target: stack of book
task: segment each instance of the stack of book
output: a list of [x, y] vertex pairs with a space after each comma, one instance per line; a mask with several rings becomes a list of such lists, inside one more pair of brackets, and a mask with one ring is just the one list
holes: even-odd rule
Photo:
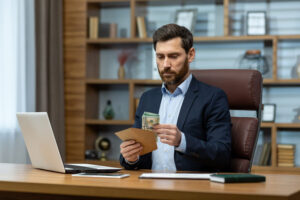
[[279, 167], [293, 167], [295, 166], [294, 162], [295, 156], [294, 158], [295, 152], [295, 145], [291, 144], [278, 144], [277, 147], [277, 162]]

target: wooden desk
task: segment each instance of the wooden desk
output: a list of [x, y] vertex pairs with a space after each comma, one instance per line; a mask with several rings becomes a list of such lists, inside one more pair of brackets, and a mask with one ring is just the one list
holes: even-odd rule
[[73, 177], [69, 175], [34, 169], [29, 165], [9, 164], [0, 164], [0, 199], [60, 199], [100, 199], [114, 199], [118, 198], [125, 199], [195, 199], [220, 199], [224, 200], [231, 199], [235, 199], [239, 200], [244, 199], [248, 200], [273, 199], [300, 199], [300, 175], [278, 174], [265, 174], [268, 181], [261, 183], [224, 184], [211, 182], [208, 180], [187, 180], [137, 179], [143, 171], [122, 171], [131, 174], [130, 178], [118, 179]]

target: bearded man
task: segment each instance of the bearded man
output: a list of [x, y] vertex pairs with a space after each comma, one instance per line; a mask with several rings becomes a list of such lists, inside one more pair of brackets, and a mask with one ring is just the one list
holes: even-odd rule
[[156, 55], [156, 60], [159, 73], [163, 83], [161, 88], [155, 88], [145, 92], [142, 96], [136, 113], [134, 127], [141, 128], [142, 124], [142, 116], [144, 112], [158, 113], [160, 116], [160, 124], [155, 126], [153, 131], [156, 132], [159, 138], [157, 142], [158, 149], [142, 156], [139, 155], [143, 147], [139, 143], [132, 140], [122, 142], [120, 146], [120, 164], [127, 169], [149, 169], [163, 171], [174, 172], [178, 170], [183, 171], [203, 171], [210, 172], [227, 171], [229, 167], [231, 152], [231, 123], [228, 103], [226, 95], [221, 89], [205, 84], [197, 80], [190, 72], [189, 65], [195, 58], [195, 50], [193, 47], [193, 36], [191, 32], [184, 27], [173, 24], [168, 24], [159, 28], [153, 35], [153, 44]]

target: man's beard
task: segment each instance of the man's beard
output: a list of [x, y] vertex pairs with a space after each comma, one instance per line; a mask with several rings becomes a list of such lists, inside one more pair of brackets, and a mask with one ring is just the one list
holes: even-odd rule
[[[188, 64], [188, 59], [186, 59], [184, 63], [184, 65], [178, 73], [177, 73], [169, 68], [165, 69], [167, 70], [159, 71], [159, 73], [161, 78], [163, 82], [167, 85], [176, 85], [183, 81], [183, 79], [188, 72], [189, 67]], [[165, 73], [171, 74], [174, 76], [169, 77], [165, 77], [164, 74]]]

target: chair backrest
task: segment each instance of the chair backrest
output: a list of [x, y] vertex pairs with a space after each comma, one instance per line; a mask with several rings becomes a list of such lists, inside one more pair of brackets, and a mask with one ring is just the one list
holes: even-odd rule
[[247, 173], [251, 171], [252, 162], [260, 128], [262, 100], [262, 77], [260, 72], [256, 70], [225, 69], [224, 69], [220, 70], [192, 70], [192, 73], [198, 80], [207, 84], [215, 86], [224, 90], [227, 95], [229, 106], [231, 110], [249, 110], [256, 111], [256, 117], [231, 117], [232, 127], [232, 153], [230, 170], [233, 172], [243, 172]]

